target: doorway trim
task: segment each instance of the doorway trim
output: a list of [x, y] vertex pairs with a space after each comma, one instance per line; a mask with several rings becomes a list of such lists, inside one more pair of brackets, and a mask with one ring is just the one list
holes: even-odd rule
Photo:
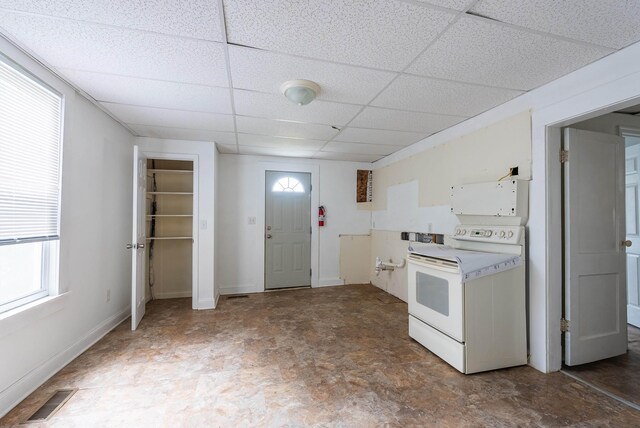
[[165, 152], [147, 151], [141, 150], [145, 155], [149, 159], [176, 160], [183, 161], [189, 161], [193, 162], [193, 172], [192, 176], [193, 184], [193, 194], [192, 200], [193, 204], [192, 231], [192, 237], [193, 241], [192, 248], [192, 309], [198, 309], [199, 295], [199, 278], [198, 274], [199, 258], [199, 247], [198, 243], [199, 231], [199, 190], [198, 185], [199, 181], [198, 164], [199, 156], [191, 154]]
[[265, 175], [267, 171], [298, 172], [311, 174], [311, 226], [312, 230], [311, 241], [311, 267], [312, 271], [311, 280], [311, 288], [319, 287], [319, 229], [318, 224], [314, 215], [319, 204], [319, 194], [320, 190], [319, 181], [319, 164], [298, 164], [278, 162], [267, 162], [263, 161], [258, 163], [258, 168], [259, 180], [256, 186], [260, 191], [258, 196], [257, 229], [256, 241], [258, 250], [255, 262], [255, 276], [258, 289], [265, 290], [265, 246], [266, 242], [265, 233], [266, 198], [265, 191], [266, 180]]
[[[532, 179], [530, 193], [530, 206], [534, 207], [530, 214], [529, 225], [540, 233], [530, 234], [530, 259], [530, 280], [529, 299], [531, 308], [540, 307], [544, 301], [545, 313], [530, 311], [530, 339], [531, 365], [545, 372], [559, 371], [562, 365], [562, 338], [560, 323], [563, 311], [562, 295], [563, 291], [562, 258], [562, 226], [558, 219], [562, 218], [561, 164], [559, 160], [559, 154], [561, 147], [561, 128], [638, 104], [640, 104], [640, 93], [637, 82], [632, 80], [636, 77], [631, 75], [584, 92], [575, 96], [533, 112], [532, 117]], [[535, 286], [544, 284], [544, 288]]]

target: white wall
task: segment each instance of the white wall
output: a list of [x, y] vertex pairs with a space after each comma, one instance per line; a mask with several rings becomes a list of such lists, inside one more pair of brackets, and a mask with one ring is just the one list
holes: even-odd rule
[[[63, 148], [60, 258], [60, 285], [61, 295], [14, 315], [4, 314], [0, 317], [0, 417], [7, 412], [22, 399], [76, 356], [130, 315], [131, 252], [124, 248], [131, 236], [132, 190], [132, 148], [133, 136], [124, 128], [49, 72], [0, 37], [0, 51], [64, 94], [65, 100], [65, 116]], [[107, 303], [107, 290], [111, 292], [111, 299]]]
[[467, 135], [512, 116], [514, 112], [530, 109], [532, 113], [531, 131], [532, 135], [532, 180], [530, 186], [529, 247], [529, 315], [530, 365], [544, 372], [560, 370], [561, 364], [561, 338], [559, 326], [561, 315], [561, 247], [559, 242], [560, 194], [559, 177], [560, 165], [558, 161], [559, 135], [551, 126], [563, 126], [636, 104], [640, 102], [640, 43], [636, 43], [585, 67], [448, 129], [387, 157], [373, 164], [376, 170], [459, 137]]
[[[370, 169], [370, 164], [332, 161], [252, 156], [222, 155], [220, 157], [220, 186], [218, 196], [219, 211], [218, 236], [220, 247], [217, 260], [220, 266], [218, 279], [222, 294], [253, 292], [263, 291], [263, 274], [253, 267], [260, 265], [264, 233], [260, 224], [260, 219], [253, 225], [248, 224], [249, 217], [259, 217], [265, 208], [259, 206], [264, 197], [264, 188], [258, 184], [264, 181], [259, 175], [263, 173], [260, 165], [266, 162], [273, 162], [285, 166], [298, 167], [302, 166], [317, 167], [319, 175], [319, 188], [312, 191], [319, 193], [319, 203], [327, 207], [327, 226], [318, 230], [319, 254], [318, 266], [319, 274], [319, 285], [334, 285], [343, 283], [339, 273], [340, 234], [368, 234], [370, 226], [370, 211], [359, 210], [355, 201], [356, 183], [356, 169]], [[317, 207], [312, 206], [314, 221]]]
[[[177, 159], [182, 155], [197, 156], [198, 182], [197, 215], [198, 229], [193, 231], [198, 251], [197, 270], [198, 289], [193, 305], [193, 309], [210, 309], [215, 307], [215, 274], [214, 270], [215, 250], [214, 240], [215, 222], [215, 198], [216, 176], [215, 166], [218, 153], [213, 142], [173, 140], [138, 137], [135, 143], [150, 157], [154, 157], [154, 154], [170, 155]], [[206, 227], [203, 227], [203, 222], [206, 222]]]

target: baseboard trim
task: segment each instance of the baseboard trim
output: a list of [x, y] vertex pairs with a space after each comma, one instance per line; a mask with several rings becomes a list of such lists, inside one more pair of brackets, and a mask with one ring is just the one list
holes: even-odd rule
[[0, 416], [1, 418], [50, 378], [116, 327], [130, 316], [131, 309], [128, 307], [103, 321], [79, 340], [35, 368], [6, 389], [0, 393]]
[[257, 289], [255, 285], [238, 285], [236, 286], [222, 286], [220, 290], [221, 295], [239, 294], [252, 293], [256, 293], [263, 292], [263, 289]]
[[214, 299], [200, 299], [202, 300], [198, 300], [198, 305], [197, 310], [203, 310], [214, 309], [215, 307], [215, 303]]
[[157, 299], [162, 299], [181, 298], [192, 297], [192, 291], [190, 290], [188, 291], [164, 292], [165, 293], [154, 293], [154, 298]]
[[320, 279], [319, 283], [317, 287], [335, 286], [340, 285], [344, 285], [344, 280], [340, 278], [326, 278], [324, 279]]

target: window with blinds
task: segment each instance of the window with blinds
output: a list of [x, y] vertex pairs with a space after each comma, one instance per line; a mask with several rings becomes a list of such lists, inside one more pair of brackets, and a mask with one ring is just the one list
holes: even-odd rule
[[57, 281], [53, 274], [57, 269], [57, 241], [59, 237], [61, 142], [62, 138], [62, 96], [54, 90], [0, 54], [0, 312], [7, 310], [49, 294], [51, 283]]

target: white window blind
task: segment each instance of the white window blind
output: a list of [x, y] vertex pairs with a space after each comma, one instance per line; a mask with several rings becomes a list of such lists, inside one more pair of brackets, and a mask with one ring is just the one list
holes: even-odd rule
[[62, 97], [12, 64], [0, 54], [0, 245], [11, 244], [28, 241], [43, 241], [59, 238], [60, 166]]

